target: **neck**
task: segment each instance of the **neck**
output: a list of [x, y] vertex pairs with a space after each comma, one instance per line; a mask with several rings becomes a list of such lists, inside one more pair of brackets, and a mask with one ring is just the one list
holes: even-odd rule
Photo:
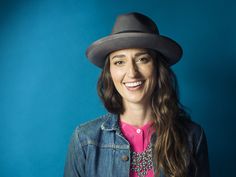
[[151, 108], [151, 106], [147, 105], [143, 105], [128, 103], [130, 104], [125, 104], [125, 111], [124, 113], [120, 115], [120, 119], [125, 122], [134, 126], [140, 127], [144, 125], [153, 120], [153, 116]]

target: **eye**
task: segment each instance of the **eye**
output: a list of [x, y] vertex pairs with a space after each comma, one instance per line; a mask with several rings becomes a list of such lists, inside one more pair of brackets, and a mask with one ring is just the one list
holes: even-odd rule
[[144, 63], [146, 63], [150, 61], [150, 57], [146, 56], [145, 56], [138, 58], [137, 62]]
[[144, 57], [142, 58], [140, 58], [139, 61], [147, 61], [148, 59]]
[[114, 64], [115, 65], [120, 66], [118, 65], [123, 65], [124, 63], [124, 61], [118, 60], [119, 61], [115, 61]]

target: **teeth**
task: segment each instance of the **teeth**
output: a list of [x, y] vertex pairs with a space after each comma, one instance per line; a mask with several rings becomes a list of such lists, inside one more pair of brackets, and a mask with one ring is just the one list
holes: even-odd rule
[[129, 87], [133, 87], [138, 86], [142, 84], [142, 81], [136, 81], [138, 82], [133, 82], [125, 83], [125, 86]]

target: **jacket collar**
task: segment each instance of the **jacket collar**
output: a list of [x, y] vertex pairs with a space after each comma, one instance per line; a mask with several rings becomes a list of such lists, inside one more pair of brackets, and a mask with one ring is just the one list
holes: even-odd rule
[[[102, 130], [107, 131], [118, 131], [116, 130], [120, 131], [119, 124], [119, 116], [115, 114], [109, 113], [105, 116], [107, 116], [107, 119], [102, 123], [101, 128]], [[154, 144], [157, 138], [157, 135], [154, 133], [151, 138], [151, 143], [154, 147]]]
[[118, 119], [119, 119], [118, 115], [110, 113], [108, 113], [107, 116], [107, 118], [101, 126], [101, 129], [105, 131], [110, 131], [119, 130], [119, 126]]

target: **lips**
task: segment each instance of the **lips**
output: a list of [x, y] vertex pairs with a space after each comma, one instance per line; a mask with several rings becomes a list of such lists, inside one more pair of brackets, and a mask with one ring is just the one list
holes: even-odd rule
[[142, 84], [142, 81], [139, 81], [135, 82], [129, 82], [123, 83], [126, 85], [124, 86], [130, 87], [134, 87], [138, 86]]
[[135, 90], [138, 89], [143, 85], [144, 81], [137, 81], [133, 82], [125, 82], [124, 85], [125, 85], [127, 89], [131, 90]]

